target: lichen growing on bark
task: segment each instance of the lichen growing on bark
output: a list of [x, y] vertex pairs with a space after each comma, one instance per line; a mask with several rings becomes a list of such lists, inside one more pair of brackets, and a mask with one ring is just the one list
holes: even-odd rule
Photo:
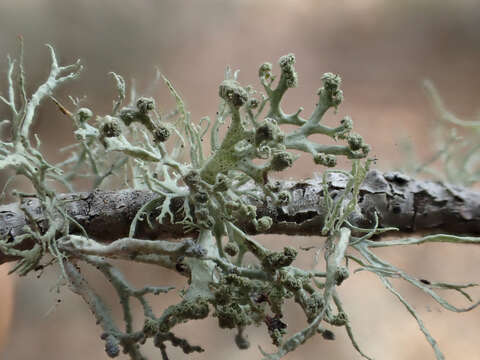
[[[463, 309], [455, 307], [439, 296], [434, 289], [453, 289], [468, 297], [464, 289], [475, 284], [461, 285], [425, 282], [412, 276], [381, 259], [371, 250], [377, 247], [414, 244], [425, 242], [467, 242], [463, 237], [439, 235], [418, 239], [404, 239], [391, 242], [371, 241], [374, 236], [394, 229], [381, 227], [373, 204], [371, 227], [361, 228], [355, 220], [367, 195], [375, 196], [375, 191], [368, 187], [370, 159], [365, 160], [370, 149], [360, 135], [352, 132], [354, 122], [347, 115], [331, 128], [321, 122], [328, 109], [337, 110], [343, 99], [340, 76], [329, 72], [318, 78], [322, 85], [314, 111], [307, 119], [301, 116], [302, 108], [291, 114], [284, 113], [281, 103], [286, 91], [299, 83], [293, 53], [279, 58], [280, 75], [276, 75], [270, 62], [260, 65], [259, 78], [264, 94], [241, 85], [238, 73], [227, 70], [225, 79], [219, 86], [220, 106], [214, 121], [206, 117], [194, 122], [179, 93], [163, 74], [157, 73], [156, 80], [162, 80], [175, 100], [176, 109], [161, 114], [153, 98], [132, 96], [127, 104], [127, 84], [120, 75], [112, 73], [118, 92], [110, 114], [98, 114], [73, 97], [71, 106], [53, 98], [53, 91], [63, 83], [78, 76], [82, 68], [78, 62], [68, 66], [59, 66], [53, 47], [49, 47], [52, 65], [48, 79], [30, 96], [26, 95], [23, 62], [23, 46], [18, 60], [9, 60], [7, 96], [0, 99], [10, 110], [10, 134], [4, 136], [0, 149], [0, 170], [13, 169], [14, 176], [23, 175], [32, 183], [34, 194], [15, 192], [25, 219], [22, 229], [1, 231], [0, 250], [4, 256], [18, 261], [13, 271], [23, 275], [56, 263], [59, 267], [61, 280], [82, 297], [102, 328], [106, 354], [113, 358], [122, 350], [135, 360], [144, 359], [140, 345], [151, 338], [164, 359], [168, 359], [166, 343], [179, 347], [187, 354], [204, 350], [173, 333], [179, 323], [216, 316], [220, 328], [238, 329], [235, 341], [240, 350], [250, 346], [246, 336], [249, 326], [264, 326], [277, 350], [270, 355], [262, 350], [265, 359], [279, 359], [318, 333], [325, 339], [333, 339], [333, 327], [345, 327], [355, 349], [368, 359], [355, 340], [350, 322], [336, 289], [351, 278], [352, 263], [358, 263], [357, 270], [374, 272], [416, 319], [439, 360], [443, 356], [411, 305], [393, 287], [389, 278], [401, 278], [425, 292], [450, 311], [468, 311], [479, 303]], [[305, 270], [294, 265], [298, 250], [293, 245], [276, 252], [267, 248], [254, 238], [253, 234], [270, 232], [279, 216], [259, 213], [263, 201], [280, 213], [286, 214], [297, 193], [272, 179], [273, 174], [290, 168], [298, 157], [292, 150], [308, 153], [323, 172], [321, 184], [323, 223], [316, 233], [325, 237], [323, 250], [325, 271]], [[170, 286], [136, 288], [129, 284], [118, 269], [112, 265], [111, 259], [123, 259], [162, 266], [186, 277], [187, 283], [179, 302], [156, 316], [145, 295], [169, 292]], [[41, 151], [41, 142], [30, 130], [41, 102], [52, 99], [63, 115], [72, 121], [77, 142], [70, 149], [70, 156], [58, 164], [49, 163]], [[107, 240], [87, 230], [97, 216], [84, 213], [71, 204], [82, 200], [92, 208], [90, 201], [102, 199], [104, 210], [120, 211], [139, 199], [146, 189], [155, 195], [144, 199], [135, 214], [128, 214], [127, 235]], [[102, 298], [88, 283], [79, 268], [89, 265], [97, 268], [114, 287], [122, 307], [124, 326], [118, 325]], [[92, 190], [105, 186], [115, 176], [131, 188], [112, 205], [100, 192], [75, 194], [79, 173], [90, 175]], [[292, 335], [284, 319], [284, 304], [290, 298], [305, 312], [306, 328]], [[130, 299], [137, 298], [143, 309], [143, 328], [134, 329]], [[162, 225], [179, 228], [174, 237], [185, 237], [181, 242], [163, 238], [153, 230]], [[338, 155], [351, 159], [351, 171], [335, 169]], [[336, 145], [327, 145], [312, 139], [317, 134], [332, 138]], [[55, 186], [62, 186], [73, 194], [57, 196]], [[4, 210], [1, 225], [7, 224], [11, 211]], [[209, 152], [202, 145], [204, 139], [210, 139]], [[153, 229], [150, 233], [138, 230], [141, 226]], [[105, 233], [116, 234], [104, 223]], [[248, 252], [253, 260], [245, 260]]]

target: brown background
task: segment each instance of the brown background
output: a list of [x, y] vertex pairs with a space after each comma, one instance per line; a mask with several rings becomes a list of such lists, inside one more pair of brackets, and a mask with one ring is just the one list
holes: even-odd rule
[[[328, 71], [342, 74], [345, 101], [336, 116], [329, 115], [327, 121], [332, 125], [347, 113], [353, 117], [356, 129], [372, 146], [372, 155], [378, 158], [377, 167], [384, 170], [399, 166], [406, 160], [399, 143], [407, 139], [414, 143], [422, 158], [431, 153], [433, 114], [420, 85], [423, 78], [430, 78], [435, 82], [450, 109], [469, 119], [478, 110], [480, 47], [480, 8], [477, 1], [382, 1], [378, 0], [318, 1], [222, 0], [120, 1], [1, 0], [0, 5], [1, 93], [5, 94], [6, 54], [16, 52], [16, 36], [22, 34], [25, 40], [28, 87], [30, 91], [48, 74], [48, 53], [43, 43], [53, 44], [62, 63], [81, 58], [86, 68], [81, 79], [64, 87], [59, 97], [66, 102], [66, 94], [88, 95], [87, 103], [97, 115], [109, 112], [115, 91], [109, 70], [124, 75], [127, 80], [135, 77], [139, 92], [148, 87], [156, 65], [169, 77], [184, 97], [194, 119], [215, 114], [218, 101], [216, 92], [226, 65], [241, 69], [240, 82], [258, 87], [257, 68], [264, 61], [275, 63], [282, 54], [296, 53], [299, 87], [288, 92], [285, 107], [290, 112], [304, 105], [306, 115], [312, 110], [322, 74]], [[106, 359], [99, 337], [100, 331], [84, 304], [65, 288], [58, 294], [49, 290], [55, 286], [56, 276], [52, 271], [39, 280], [32, 276], [18, 280], [13, 325], [8, 342], [0, 358], [10, 360], [37, 359]], [[359, 273], [352, 276], [340, 289], [360, 344], [375, 359], [434, 359], [433, 352], [409, 315], [371, 274]], [[479, 281], [479, 249], [472, 247], [428, 246], [380, 251], [393, 263], [426, 279], [450, 281]], [[450, 314], [411, 287], [395, 282], [405, 297], [410, 299], [449, 359], [480, 359], [478, 310], [468, 314]], [[238, 351], [233, 344], [233, 332], [219, 330], [214, 319], [182, 325], [181, 334], [193, 342], [204, 345], [206, 352], [192, 357], [198, 359], [233, 359], [260, 358], [257, 344], [268, 350], [272, 349], [263, 327], [249, 330], [252, 347], [247, 351]], [[71, 124], [57, 112], [51, 103], [45, 102], [35, 129], [43, 140], [45, 150], [52, 161], [61, 159], [56, 149], [71, 142]], [[337, 329], [337, 341], [329, 342], [316, 338], [285, 358], [290, 359], [359, 359], [342, 330]], [[128, 278], [140, 283], [182, 286], [182, 279], [154, 268], [123, 265]], [[280, 248], [288, 242], [296, 245], [321, 244], [320, 238], [271, 238], [262, 239], [268, 245]], [[287, 176], [306, 177], [322, 170], [307, 158], [298, 162]], [[287, 319], [291, 328], [297, 330], [304, 326], [302, 315], [293, 305]], [[163, 88], [152, 93], [160, 107], [168, 108], [172, 102]], [[157, 312], [179, 298], [173, 292], [156, 301]], [[307, 252], [297, 263], [311, 267], [313, 254]], [[151, 359], [161, 358], [154, 348], [148, 346]], [[186, 355], [172, 350], [172, 359], [185, 359]], [[463, 302], [458, 296], [449, 296], [457, 305]], [[2, 107], [0, 114], [3, 119], [7, 114]]]

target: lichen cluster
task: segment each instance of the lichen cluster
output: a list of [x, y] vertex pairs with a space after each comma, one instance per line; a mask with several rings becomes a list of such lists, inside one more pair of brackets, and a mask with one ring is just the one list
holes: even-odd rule
[[[201, 347], [192, 345], [174, 333], [177, 324], [210, 316], [216, 317], [220, 328], [237, 329], [236, 344], [242, 349], [250, 346], [246, 334], [249, 326], [264, 326], [277, 350], [271, 354], [263, 353], [265, 359], [279, 359], [317, 333], [328, 339], [334, 339], [333, 327], [345, 327], [354, 347], [367, 359], [355, 341], [349, 321], [336, 290], [350, 275], [347, 258], [380, 276], [387, 287], [392, 286], [385, 277], [401, 276], [423, 290], [431, 291], [427, 286], [377, 258], [368, 248], [382, 245], [368, 239], [374, 235], [390, 229], [360, 229], [348, 224], [349, 218], [356, 208], [359, 189], [371, 162], [359, 160], [367, 156], [369, 148], [360, 135], [352, 132], [353, 122], [350, 117], [343, 117], [337, 126], [329, 127], [320, 121], [329, 109], [337, 109], [343, 99], [340, 76], [330, 73], [319, 77], [323, 85], [318, 91], [318, 102], [308, 119], [301, 116], [301, 109], [291, 115], [282, 111], [281, 102], [286, 91], [298, 85], [294, 54], [289, 54], [279, 58], [280, 75], [274, 75], [272, 63], [260, 65], [259, 78], [264, 94], [239, 83], [238, 73], [227, 70], [225, 79], [219, 86], [220, 105], [215, 119], [203, 118], [198, 122], [193, 121], [178, 92], [162, 74], [158, 73], [155, 81], [163, 81], [176, 101], [176, 109], [166, 113], [160, 113], [153, 98], [136, 95], [134, 89], [127, 104], [126, 83], [120, 75], [112, 73], [119, 91], [110, 114], [98, 114], [83, 105], [80, 99], [71, 99], [73, 110], [52, 97], [53, 90], [67, 80], [78, 77], [81, 65], [58, 66], [54, 50], [49, 46], [52, 60], [51, 72], [48, 79], [30, 98], [26, 97], [22, 62], [9, 61], [8, 79], [9, 85], [8, 97], [0, 98], [11, 109], [10, 138], [1, 142], [0, 169], [10, 168], [29, 179], [35, 190], [34, 194], [15, 193], [23, 201], [33, 197], [40, 201], [43, 211], [41, 220], [26, 212], [30, 221], [25, 234], [12, 239], [5, 235], [0, 244], [0, 251], [19, 258], [15, 270], [23, 275], [52, 263], [61, 267], [61, 278], [84, 299], [101, 327], [107, 355], [113, 358], [123, 351], [133, 359], [144, 359], [140, 345], [151, 338], [164, 359], [168, 359], [166, 343], [182, 348], [185, 353], [204, 351]], [[279, 252], [268, 249], [238, 226], [239, 218], [257, 233], [267, 233], [272, 225], [272, 218], [266, 215], [260, 216], [250, 199], [265, 199], [279, 207], [288, 205], [292, 195], [272, 180], [272, 175], [290, 168], [298, 156], [291, 150], [299, 150], [310, 155], [326, 178], [332, 172], [341, 173], [346, 183], [345, 189], [335, 199], [329, 196], [328, 182], [324, 181], [325, 206], [327, 213], [324, 226], [317, 233], [326, 237], [324, 250], [325, 272], [301, 269], [295, 266], [297, 250], [289, 245]], [[143, 206], [130, 225], [130, 236], [105, 244], [98, 242], [67, 214], [55, 193], [54, 181], [73, 193], [78, 175], [90, 178], [92, 189], [105, 186], [114, 179], [136, 189], [147, 189], [159, 195]], [[146, 298], [147, 293], [156, 295], [171, 290], [169, 286], [133, 288], [109, 261], [128, 253], [131, 261], [155, 264], [178, 272], [187, 278], [188, 286], [182, 291], [179, 303], [169, 307], [160, 315], [154, 314]], [[61, 112], [73, 121], [77, 143], [69, 148], [70, 156], [60, 164], [49, 164], [41, 153], [39, 140], [32, 146], [31, 125], [40, 102], [49, 98], [54, 101]], [[114, 320], [104, 301], [89, 285], [80, 270], [80, 266], [95, 266], [115, 288], [122, 306], [125, 331]], [[180, 223], [193, 238], [176, 241], [135, 238], [139, 222], [160, 223]], [[299, 332], [290, 335], [288, 325], [284, 320], [284, 303], [293, 300], [304, 311], [307, 327]], [[130, 301], [133, 297], [140, 302], [144, 313], [144, 326], [134, 330]], [[352, 171], [328, 170], [336, 165], [337, 155], [352, 159]], [[336, 145], [325, 145], [311, 139], [314, 134], [326, 135], [336, 141]], [[173, 199], [183, 201], [181, 214], [171, 212]], [[349, 246], [359, 253], [358, 257], [346, 253]], [[206, 151], [203, 139], [209, 140], [210, 148]], [[255, 260], [245, 261], [248, 252]], [[280, 126], [291, 125], [288, 132]]]

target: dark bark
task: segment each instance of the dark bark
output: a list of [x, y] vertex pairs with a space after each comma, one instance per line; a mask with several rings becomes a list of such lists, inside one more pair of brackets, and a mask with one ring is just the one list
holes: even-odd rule
[[[360, 189], [358, 210], [348, 220], [357, 227], [372, 228], [374, 224], [374, 213], [378, 213], [379, 227], [396, 227], [402, 232], [413, 232], [427, 230], [437, 233], [449, 233], [461, 235], [480, 235], [480, 193], [467, 189], [438, 182], [417, 180], [398, 173], [381, 173], [373, 169], [367, 175]], [[59, 199], [68, 200], [65, 205], [67, 213], [83, 226], [91, 238], [106, 242], [128, 236], [130, 224], [142, 205], [156, 197], [153, 192], [133, 190], [109, 191], [96, 191], [88, 193], [67, 194], [59, 195]], [[290, 191], [293, 199], [289, 205], [281, 207], [275, 206], [271, 201], [251, 202], [257, 206], [257, 216], [269, 215], [273, 220], [273, 225], [268, 232], [272, 234], [305, 235], [319, 235], [323, 226], [325, 212], [322, 182], [320, 178], [301, 181], [277, 181], [281, 189]], [[29, 213], [42, 228], [46, 226], [38, 200], [33, 198], [23, 200], [22, 204], [16, 203], [0, 206], [0, 235], [12, 241], [18, 235], [22, 233], [27, 221], [25, 212]], [[150, 216], [155, 227], [150, 228], [145, 220], [138, 223], [135, 237], [153, 239], [181, 238], [196, 235], [183, 232], [183, 225], [171, 223], [168, 216], [164, 218], [165, 223], [159, 224], [153, 220], [159, 213], [154, 211]], [[346, 176], [339, 174], [331, 174], [328, 179], [328, 192], [333, 199], [340, 197], [346, 185]], [[176, 221], [183, 219], [183, 198], [172, 199], [170, 207]], [[240, 220], [236, 224], [249, 233], [255, 233], [253, 224]], [[0, 253], [0, 263], [15, 260]], [[78, 228], [73, 228], [72, 232], [79, 232]]]

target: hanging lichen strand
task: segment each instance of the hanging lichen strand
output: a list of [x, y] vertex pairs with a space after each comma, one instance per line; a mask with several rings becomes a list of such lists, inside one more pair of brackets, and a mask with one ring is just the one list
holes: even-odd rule
[[[18, 61], [9, 59], [7, 96], [0, 98], [11, 110], [11, 119], [1, 123], [9, 124], [10, 134], [4, 135], [0, 150], [0, 169], [13, 169], [14, 174], [5, 187], [1, 197], [16, 176], [23, 175], [29, 179], [35, 191], [32, 195], [13, 191], [28, 222], [23, 228], [2, 232], [1, 253], [19, 261], [13, 270], [23, 275], [55, 263], [61, 268], [59, 284], [67, 282], [71, 290], [83, 298], [103, 330], [107, 356], [115, 357], [122, 351], [135, 360], [144, 359], [140, 345], [151, 338], [167, 360], [167, 342], [187, 353], [204, 351], [174, 333], [177, 324], [211, 315], [217, 318], [219, 327], [238, 330], [235, 341], [240, 349], [250, 346], [246, 334], [248, 326], [265, 326], [277, 351], [272, 354], [263, 353], [265, 359], [279, 359], [317, 333], [328, 339], [335, 338], [331, 327], [344, 326], [356, 350], [366, 358], [353, 337], [353, 331], [336, 289], [349, 275], [347, 259], [360, 265], [358, 269], [374, 272], [416, 319], [439, 359], [443, 356], [411, 305], [394, 288], [387, 278], [400, 277], [426, 292], [448, 310], [465, 312], [478, 304], [465, 309], [455, 308], [437, 295], [433, 288], [453, 289], [469, 297], [462, 289], [475, 284], [459, 285], [427, 282], [414, 278], [377, 257], [370, 249], [380, 246], [415, 244], [423, 242], [466, 242], [463, 238], [439, 236], [420, 239], [406, 239], [393, 242], [372, 242], [371, 237], [391, 229], [378, 229], [378, 217], [373, 229], [362, 229], [350, 224], [351, 217], [358, 209], [357, 198], [370, 162], [360, 160], [367, 156], [369, 149], [360, 135], [351, 132], [353, 125], [351, 118], [345, 116], [335, 128], [321, 124], [322, 117], [330, 108], [337, 109], [343, 98], [338, 75], [327, 73], [320, 77], [323, 85], [318, 92], [318, 103], [309, 118], [303, 118], [300, 113], [286, 114], [281, 108], [281, 100], [288, 89], [298, 85], [294, 54], [279, 58], [280, 74], [278, 81], [269, 62], [260, 65], [259, 76], [265, 95], [241, 85], [237, 75], [229, 70], [219, 88], [220, 106], [213, 123], [207, 116], [195, 124], [175, 88], [162, 74], [157, 73], [155, 83], [163, 80], [176, 102], [176, 109], [159, 114], [153, 98], [137, 97], [133, 88], [127, 105], [126, 83], [120, 75], [112, 73], [119, 92], [110, 114], [100, 115], [82, 105], [82, 100], [71, 98], [72, 106], [66, 106], [52, 96], [55, 88], [80, 74], [81, 65], [59, 66], [53, 49], [49, 47], [52, 64], [49, 78], [29, 98], [26, 94], [22, 47]], [[292, 193], [271, 179], [271, 174], [291, 167], [297, 156], [291, 153], [292, 149], [310, 153], [314, 163], [333, 168], [339, 155], [352, 159], [351, 171], [323, 170], [324, 223], [317, 233], [326, 237], [323, 248], [325, 271], [306, 270], [293, 266], [298, 250], [288, 246], [279, 252], [269, 250], [247, 233], [238, 223], [249, 224], [252, 233], [267, 233], [273, 221], [269, 215], [258, 216], [255, 201], [267, 201], [278, 209], [287, 209]], [[79, 174], [90, 177], [92, 189], [107, 187], [110, 181], [123, 181], [125, 188], [150, 191], [154, 193], [131, 218], [128, 236], [103, 243], [74, 219], [69, 203], [83, 194], [56, 196], [54, 183], [74, 194]], [[163, 293], [172, 289], [168, 286], [133, 288], [111, 262], [112, 258], [159, 265], [187, 277], [188, 285], [180, 294], [180, 302], [155, 315], [145, 295]], [[50, 164], [41, 152], [40, 139], [29, 131], [40, 103], [51, 98], [61, 112], [73, 121], [77, 143], [67, 148], [71, 154], [60, 164]], [[97, 268], [115, 288], [122, 306], [124, 327], [114, 320], [105, 302], [81, 274], [80, 265]], [[176, 241], [157, 240], [153, 230], [149, 237], [137, 232], [139, 223], [157, 226], [180, 223], [189, 238]], [[285, 302], [291, 298], [305, 312], [306, 328], [288, 336], [288, 325], [283, 319]], [[143, 308], [144, 327], [134, 330], [130, 301], [136, 298]], [[126, 207], [129, 201], [137, 201], [141, 193], [126, 192], [114, 208]], [[313, 134], [322, 134], [340, 142], [336, 145], [324, 145], [310, 139]], [[343, 185], [334, 198], [329, 195], [332, 176]], [[205, 154], [202, 145], [205, 138], [210, 140], [209, 154]], [[283, 124], [296, 126], [289, 133], [280, 128]], [[31, 213], [32, 201], [42, 211]], [[83, 223], [94, 222], [96, 217], [90, 215]], [[244, 261], [248, 252], [256, 260]]]

